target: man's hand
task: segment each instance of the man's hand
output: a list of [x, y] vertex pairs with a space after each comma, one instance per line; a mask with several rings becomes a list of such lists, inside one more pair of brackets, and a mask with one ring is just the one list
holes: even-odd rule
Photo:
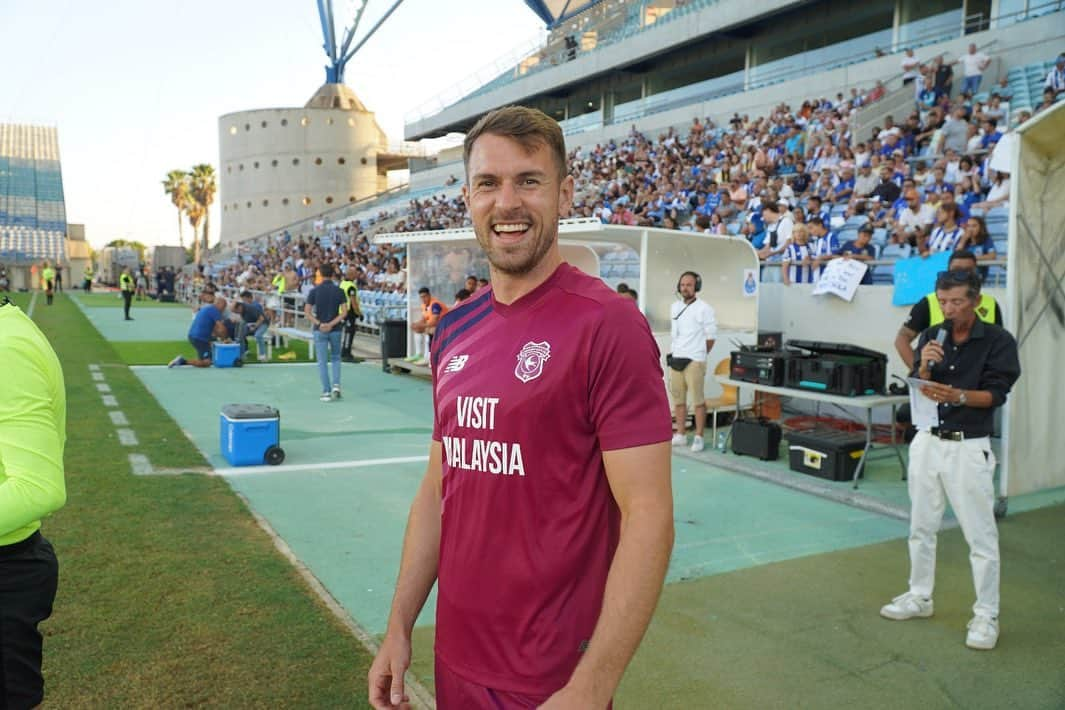
[[921, 349], [921, 361], [923, 365], [927, 367], [934, 363], [942, 362], [944, 355], [943, 347], [937, 341], [931, 340]]
[[404, 690], [404, 674], [409, 666], [411, 657], [411, 644], [409, 638], [388, 634], [372, 664], [368, 674], [369, 701], [375, 710], [388, 710], [394, 708], [409, 708], [409, 697]]
[[331, 331], [333, 326], [327, 322], [320, 322], [319, 325], [319, 332], [327, 333]]
[[922, 394], [938, 403], [959, 404], [962, 390], [953, 387], [942, 383], [930, 383], [932, 384], [922, 386], [920, 390]]

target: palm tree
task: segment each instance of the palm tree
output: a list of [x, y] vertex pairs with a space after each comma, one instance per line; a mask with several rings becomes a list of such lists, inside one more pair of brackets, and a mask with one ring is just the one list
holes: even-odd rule
[[205, 209], [195, 199], [191, 199], [186, 209], [186, 213], [193, 230], [194, 250], [194, 263], [199, 266], [201, 262], [201, 241], [198, 237], [198, 230], [205, 217]]
[[162, 183], [165, 193], [169, 196], [178, 213], [179, 243], [184, 248], [182, 215], [186, 211], [189, 200], [189, 174], [182, 170], [172, 170], [167, 173], [167, 177]]
[[192, 169], [190, 176], [190, 195], [202, 210], [203, 227], [202, 236], [202, 250], [207, 250], [209, 243], [209, 211], [217, 193], [217, 179], [213, 166], [206, 164], [196, 164]]

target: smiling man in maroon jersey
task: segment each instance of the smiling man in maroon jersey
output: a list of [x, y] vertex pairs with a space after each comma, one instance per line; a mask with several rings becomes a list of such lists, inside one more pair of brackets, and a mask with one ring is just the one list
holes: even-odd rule
[[479, 242], [491, 265], [491, 286], [479, 290], [440, 320], [432, 347], [435, 418], [428, 470], [411, 508], [395, 595], [383, 645], [369, 672], [369, 697], [375, 709], [406, 706], [402, 677], [410, 662], [412, 628], [435, 580], [439, 579], [435, 659], [436, 699], [439, 708], [606, 708], [648, 625], [662, 587], [673, 540], [670, 458], [671, 421], [658, 351], [647, 323], [633, 302], [562, 261], [558, 246], [558, 218], [569, 214], [574, 180], [566, 174], [564, 138], [557, 123], [537, 110], [509, 106], [484, 116], [465, 138], [465, 197]]

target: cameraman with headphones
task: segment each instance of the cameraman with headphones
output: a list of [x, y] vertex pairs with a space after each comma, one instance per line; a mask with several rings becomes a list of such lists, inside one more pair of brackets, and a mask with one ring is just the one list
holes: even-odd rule
[[686, 271], [680, 277], [677, 284], [677, 292], [682, 300], [671, 304], [671, 352], [666, 356], [669, 367], [669, 389], [673, 400], [677, 431], [672, 440], [674, 447], [687, 445], [686, 431], [687, 399], [689, 393], [694, 404], [695, 420], [695, 433], [691, 446], [693, 453], [704, 450], [703, 434], [706, 420], [706, 410], [704, 388], [707, 356], [713, 346], [717, 331], [715, 312], [709, 304], [697, 298], [702, 286], [701, 278], [696, 272]]

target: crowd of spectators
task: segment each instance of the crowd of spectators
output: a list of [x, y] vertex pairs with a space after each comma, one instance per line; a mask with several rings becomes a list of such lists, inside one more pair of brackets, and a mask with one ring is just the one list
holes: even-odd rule
[[[782, 275], [786, 282], [812, 279], [828, 259], [838, 256], [892, 258], [965, 248], [987, 260], [996, 256], [984, 219], [972, 219], [1009, 204], [1009, 174], [991, 168], [993, 150], [1010, 127], [1030, 118], [1029, 111], [1009, 111], [1006, 83], [975, 99], [992, 59], [974, 46], [954, 62], [937, 55], [924, 63], [909, 49], [902, 59], [903, 83], [915, 85], [913, 108], [900, 117], [889, 116], [867, 135], [854, 135], [858, 110], [881, 99], [888, 90], [880, 81], [867, 90], [853, 88], [832, 98], [811, 98], [794, 107], [783, 103], [764, 116], [735, 115], [721, 123], [696, 117], [685, 130], [670, 129], [652, 138], [633, 128], [624, 138], [570, 151], [569, 168], [576, 184], [574, 214], [608, 223], [741, 236], [750, 240], [764, 260], [793, 263]], [[258, 252], [238, 255], [236, 262], [194, 278], [240, 289], [287, 292], [306, 291], [321, 280], [318, 267], [329, 262], [361, 289], [389, 292], [406, 291], [404, 247], [372, 244], [367, 230], [406, 232], [463, 228], [471, 224], [461, 196], [453, 192], [409, 201], [405, 209], [381, 212], [372, 220], [332, 226], [326, 238], [283, 234]], [[1065, 89], [1065, 55], [1045, 80], [1050, 103]], [[841, 240], [841, 225], [859, 226]], [[954, 84], [954, 67], [963, 74], [958, 91]]]

